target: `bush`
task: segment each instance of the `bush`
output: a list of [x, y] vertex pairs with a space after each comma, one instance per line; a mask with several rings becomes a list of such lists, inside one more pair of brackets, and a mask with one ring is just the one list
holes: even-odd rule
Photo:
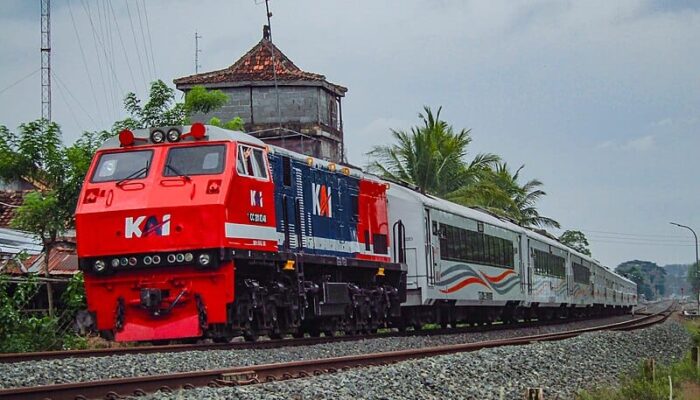
[[[26, 280], [12, 286], [9, 281], [8, 276], [0, 275], [0, 329], [0, 352], [24, 352], [66, 349], [86, 348], [87, 340], [72, 333], [63, 335], [59, 331], [59, 318], [45, 315], [34, 315], [26, 313], [24, 309], [30, 300], [37, 294], [39, 286], [36, 276], [30, 274]], [[72, 318], [77, 310], [84, 307], [84, 291], [82, 287], [82, 276], [75, 276], [70, 281], [68, 287], [62, 298], [68, 308], [66, 318]]]
[[[645, 378], [641, 365], [637, 372], [623, 379], [619, 388], [600, 388], [589, 391], [582, 391], [579, 395], [578, 400], [666, 400], [670, 398], [668, 377], [671, 376], [673, 387], [674, 398], [681, 398], [682, 387], [683, 383], [688, 382], [700, 383], [700, 373], [693, 364], [689, 352], [683, 359], [668, 365], [656, 365], [656, 379], [653, 383]], [[700, 320], [686, 323], [686, 326], [693, 336], [696, 346], [700, 344]]]

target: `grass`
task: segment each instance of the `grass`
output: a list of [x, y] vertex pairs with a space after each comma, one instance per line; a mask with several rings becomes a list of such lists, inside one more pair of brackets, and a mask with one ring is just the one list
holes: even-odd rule
[[[673, 399], [697, 400], [697, 394], [700, 387], [700, 370], [696, 369], [691, 360], [690, 351], [683, 359], [668, 365], [656, 365], [656, 380], [652, 382], [644, 377], [643, 367], [640, 365], [635, 373], [623, 378], [619, 387], [613, 388], [599, 388], [588, 391], [583, 391], [578, 395], [578, 400], [668, 400], [670, 395], [668, 376], [670, 376], [673, 384]], [[700, 346], [700, 321], [689, 321], [685, 323], [686, 327], [692, 335], [696, 346]]]

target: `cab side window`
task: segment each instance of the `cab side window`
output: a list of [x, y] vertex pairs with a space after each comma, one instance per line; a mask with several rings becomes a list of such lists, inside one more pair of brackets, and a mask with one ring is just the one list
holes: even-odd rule
[[268, 179], [268, 172], [266, 160], [263, 150], [261, 149], [243, 145], [238, 145], [237, 164], [237, 171], [239, 175], [248, 176], [260, 179]]

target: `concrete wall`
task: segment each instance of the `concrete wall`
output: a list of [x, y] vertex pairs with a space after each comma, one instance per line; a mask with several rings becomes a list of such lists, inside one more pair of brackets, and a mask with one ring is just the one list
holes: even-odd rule
[[[225, 122], [237, 116], [243, 118], [245, 123], [263, 124], [268, 123], [278, 123], [277, 100], [277, 95], [274, 87], [241, 87], [220, 89], [229, 97], [229, 102], [220, 109], [206, 115], [198, 114], [194, 115], [192, 121], [206, 122], [212, 117], [216, 117]], [[279, 113], [282, 122], [313, 123], [321, 122], [329, 125], [328, 108], [328, 101], [326, 91], [317, 87], [301, 87], [279, 86]]]
[[318, 139], [305, 139], [303, 145], [300, 138], [284, 140], [260, 137], [267, 142], [276, 145], [281, 145], [292, 150], [334, 161], [340, 161], [340, 136], [335, 132], [325, 132], [323, 125], [334, 127], [339, 126], [332, 120], [338, 118], [337, 104], [333, 95], [322, 88], [313, 86], [279, 86], [279, 115], [277, 109], [278, 98], [274, 86], [258, 87], [247, 87], [225, 88], [221, 89], [229, 98], [227, 104], [212, 113], [192, 115], [192, 122], [207, 122], [214, 116], [224, 123], [236, 117], [242, 117], [248, 131], [256, 131], [273, 128], [281, 121], [283, 127], [312, 136]]

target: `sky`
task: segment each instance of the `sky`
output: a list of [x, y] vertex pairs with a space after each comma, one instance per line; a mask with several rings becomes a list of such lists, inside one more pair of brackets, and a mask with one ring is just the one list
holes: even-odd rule
[[[342, 104], [348, 161], [364, 166], [371, 146], [391, 143], [391, 129], [411, 129], [424, 105], [442, 109], [442, 117], [457, 129], [470, 128], [473, 138], [468, 157], [484, 152], [497, 153], [514, 168], [525, 165], [522, 176], [542, 180], [547, 195], [539, 204], [540, 213], [558, 220], [564, 229], [582, 230], [588, 236], [594, 257], [611, 266], [636, 258], [662, 264], [694, 262], [694, 243], [691, 232], [669, 225], [669, 220], [700, 229], [700, 156], [700, 1], [464, 1], [431, 0], [373, 1], [271, 0], [273, 41], [301, 69], [326, 75], [329, 81], [350, 88]], [[53, 120], [61, 124], [65, 142], [72, 142], [85, 130], [108, 129], [115, 120], [125, 117], [120, 101], [129, 90], [142, 97], [149, 81], [159, 78], [170, 84], [176, 78], [194, 73], [195, 31], [200, 34], [200, 72], [228, 67], [260, 40], [265, 19], [265, 4], [259, 0], [53, 0], [51, 14]], [[0, 18], [0, 124], [13, 128], [40, 116], [40, 1], [4, 0]]]

